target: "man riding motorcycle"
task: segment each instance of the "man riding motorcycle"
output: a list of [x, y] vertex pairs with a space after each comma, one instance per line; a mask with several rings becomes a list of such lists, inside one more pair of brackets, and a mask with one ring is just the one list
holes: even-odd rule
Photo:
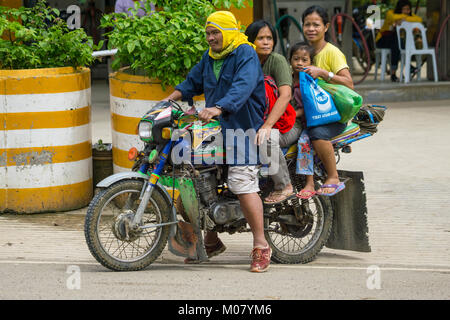
[[[267, 160], [265, 152], [270, 152], [271, 158], [278, 158], [277, 150], [260, 148], [260, 162], [255, 141], [257, 130], [262, 126], [265, 104], [265, 85], [257, 54], [240, 32], [234, 16], [228, 12], [219, 11], [210, 16], [206, 25], [207, 38], [210, 48], [181, 84], [166, 99], [152, 106], [142, 117], [137, 127], [137, 135], [144, 145], [140, 151], [132, 146], [127, 158], [134, 162], [132, 170], [111, 175], [97, 184], [98, 192], [89, 205], [85, 220], [85, 237], [89, 250], [99, 263], [113, 271], [135, 271], [145, 269], [160, 256], [167, 244], [169, 252], [186, 258], [185, 263], [202, 262], [225, 251], [225, 247], [216, 235], [222, 231], [230, 234], [252, 231], [253, 237], [251, 272], [264, 272], [269, 268], [271, 258], [276, 263], [307, 263], [313, 260], [324, 246], [344, 250], [369, 251], [367, 232], [361, 232], [361, 226], [367, 226], [363, 180], [362, 174], [353, 175], [345, 196], [358, 194], [356, 206], [339, 206], [340, 201], [331, 202], [330, 197], [317, 195], [307, 199], [300, 199], [294, 196], [279, 204], [263, 205], [262, 201], [273, 188], [270, 182], [257, 168]], [[336, 154], [352, 152], [349, 144], [374, 134], [360, 130], [364, 125], [375, 126], [382, 120], [375, 116], [375, 111], [384, 111], [386, 107], [372, 106], [359, 113], [348, 126], [344, 133], [331, 139]], [[284, 150], [291, 181], [297, 192], [305, 186], [304, 178], [296, 173], [297, 145]], [[191, 103], [193, 96], [205, 95], [206, 108], [195, 114], [184, 110], [174, 100], [186, 100]], [[317, 158], [313, 167], [318, 182], [325, 180], [325, 168]], [[345, 228], [339, 228], [341, 219]]]
[[[175, 89], [165, 100], [176, 100], [191, 101], [193, 96], [205, 94], [205, 108], [198, 113], [199, 120], [209, 121], [214, 117], [219, 117], [223, 133], [233, 130], [241, 129], [246, 132], [251, 129], [256, 133], [263, 123], [263, 115], [265, 107], [265, 96], [264, 79], [257, 54], [254, 49], [254, 45], [248, 42], [246, 36], [240, 32], [240, 28], [233, 14], [227, 11], [217, 11], [208, 17], [206, 25], [206, 38], [210, 47], [197, 65], [192, 68], [185, 81], [178, 85]], [[243, 212], [253, 234], [253, 243], [251, 272], [265, 272], [270, 265], [271, 251], [264, 235], [263, 204], [258, 194], [259, 190], [257, 163], [251, 160], [258, 158], [253, 154], [257, 148], [244, 148], [255, 142], [246, 135], [246, 145], [234, 143], [234, 150], [227, 152], [228, 176], [228, 187], [238, 198]], [[205, 247], [209, 258], [223, 252], [225, 247], [218, 237], [216, 232], [208, 231], [205, 237]], [[240, 163], [237, 158], [244, 152], [244, 162]], [[194, 263], [193, 259], [186, 258], [185, 263]]]

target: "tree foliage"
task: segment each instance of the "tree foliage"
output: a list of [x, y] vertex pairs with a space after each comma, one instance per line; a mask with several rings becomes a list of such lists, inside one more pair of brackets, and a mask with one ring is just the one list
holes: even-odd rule
[[[159, 79], [164, 86], [169, 85], [174, 86], [184, 80], [190, 69], [200, 60], [203, 53], [209, 48], [206, 41], [204, 28], [207, 17], [217, 8], [228, 8], [232, 5], [238, 8], [244, 7], [245, 0], [151, 0], [161, 10], [139, 18], [136, 14], [140, 3], [135, 3], [135, 9], [131, 10], [135, 15], [130, 17], [124, 13], [114, 13], [103, 16], [101, 26], [105, 28], [113, 28], [110, 32], [106, 33], [109, 39], [108, 44], [109, 48], [117, 48], [118, 52], [115, 56], [112, 66], [114, 70], [126, 66], [130, 66], [132, 70], [144, 70], [147, 77]], [[150, 6], [148, 2], [145, 6], [145, 11], [150, 12]]]
[[27, 8], [23, 7], [16, 9], [0, 7], [0, 35], [4, 34], [0, 41], [0, 69], [20, 69], [43, 68], [71, 66], [75, 67], [84, 66], [92, 64], [93, 40], [81, 29], [70, 31], [67, 26], [66, 22], [59, 17], [59, 10], [46, 6], [45, 0], [39, 0], [34, 8]]

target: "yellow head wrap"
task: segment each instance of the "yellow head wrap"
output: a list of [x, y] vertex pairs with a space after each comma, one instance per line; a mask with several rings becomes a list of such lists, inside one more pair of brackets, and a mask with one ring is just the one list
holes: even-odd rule
[[223, 44], [221, 52], [213, 52], [210, 47], [209, 54], [213, 59], [223, 59], [230, 53], [239, 46], [243, 44], [248, 44], [254, 48], [256, 47], [252, 43], [248, 42], [247, 36], [240, 32], [240, 26], [237, 21], [235, 17], [231, 12], [227, 11], [217, 11], [208, 16], [205, 28], [210, 26], [215, 28], [222, 32], [223, 40]]

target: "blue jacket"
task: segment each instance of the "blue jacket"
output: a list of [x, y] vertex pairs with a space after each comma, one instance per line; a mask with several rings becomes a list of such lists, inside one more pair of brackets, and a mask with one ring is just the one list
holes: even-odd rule
[[[213, 60], [206, 51], [198, 64], [193, 67], [184, 81], [174, 88], [182, 92], [182, 101], [191, 101], [194, 96], [205, 94], [205, 107], [221, 106], [223, 112], [219, 119], [222, 126], [224, 139], [226, 143], [226, 129], [242, 129], [246, 131], [251, 128], [256, 132], [263, 124], [263, 116], [265, 108], [265, 93], [264, 78], [259, 59], [254, 49], [246, 44], [242, 44], [227, 56], [222, 66], [218, 82], [213, 71]], [[256, 149], [253, 144], [253, 136], [246, 137], [247, 145], [245, 149], [245, 163], [237, 159], [237, 155], [242, 153], [242, 148], [235, 149], [234, 160], [227, 158], [227, 164], [256, 164], [255, 153]]]

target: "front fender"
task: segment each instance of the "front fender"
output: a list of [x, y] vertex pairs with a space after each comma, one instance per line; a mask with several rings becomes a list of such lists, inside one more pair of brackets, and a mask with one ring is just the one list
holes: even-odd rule
[[106, 188], [115, 183], [122, 180], [133, 179], [137, 179], [148, 180], [150, 176], [144, 175], [144, 174], [132, 171], [128, 171], [130, 172], [122, 172], [114, 174], [104, 179], [97, 184], [96, 187], [105, 188]]
[[[104, 179], [97, 184], [96, 187], [103, 188], [107, 188], [113, 184], [119, 181], [123, 180], [134, 179], [149, 180], [149, 176], [144, 174], [132, 171], [127, 172], [122, 172], [114, 174]], [[165, 199], [172, 211], [171, 222], [177, 221], [177, 216], [175, 207], [172, 202], [172, 199], [166, 189], [159, 182], [153, 187], [159, 190]], [[176, 224], [171, 225], [170, 236], [175, 235], [176, 229]]]

